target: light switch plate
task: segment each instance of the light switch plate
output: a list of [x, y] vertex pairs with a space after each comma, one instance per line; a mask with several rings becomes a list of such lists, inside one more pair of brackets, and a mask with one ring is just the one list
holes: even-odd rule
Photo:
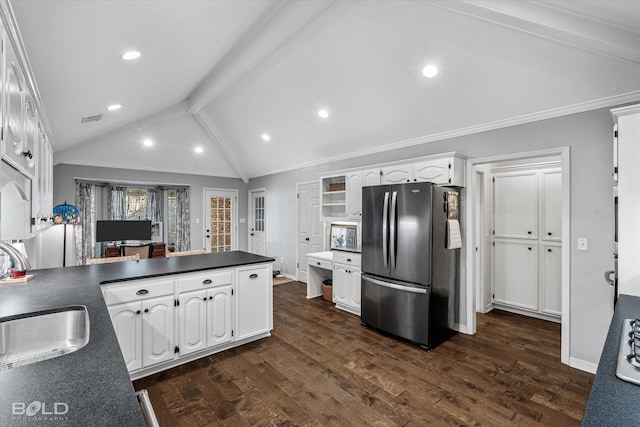
[[588, 238], [577, 238], [577, 250], [582, 251], [588, 251]]

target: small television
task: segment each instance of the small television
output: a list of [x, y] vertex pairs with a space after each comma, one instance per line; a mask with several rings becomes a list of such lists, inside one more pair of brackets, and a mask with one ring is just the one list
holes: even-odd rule
[[152, 228], [150, 220], [98, 220], [96, 223], [96, 242], [116, 241], [135, 240], [150, 241], [152, 237]]

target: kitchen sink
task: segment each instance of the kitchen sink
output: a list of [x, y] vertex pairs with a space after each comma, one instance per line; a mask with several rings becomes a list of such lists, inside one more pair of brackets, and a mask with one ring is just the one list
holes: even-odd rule
[[0, 371], [26, 365], [62, 356], [78, 350], [85, 346], [89, 341], [89, 319], [86, 307], [82, 306], [70, 306], [28, 313], [0, 318]]

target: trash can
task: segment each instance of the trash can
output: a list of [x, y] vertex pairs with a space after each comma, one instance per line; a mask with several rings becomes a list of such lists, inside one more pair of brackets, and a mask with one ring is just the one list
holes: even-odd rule
[[326, 278], [322, 281], [322, 285], [323, 299], [330, 302], [333, 302], [332, 295], [332, 279]]

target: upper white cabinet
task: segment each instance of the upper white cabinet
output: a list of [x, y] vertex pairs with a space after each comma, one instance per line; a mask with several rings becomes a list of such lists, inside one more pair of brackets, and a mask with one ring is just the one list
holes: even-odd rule
[[447, 153], [443, 155], [426, 157], [411, 163], [403, 163], [384, 165], [362, 170], [354, 170], [321, 178], [322, 204], [322, 214], [321, 219], [325, 221], [350, 220], [360, 220], [362, 213], [362, 187], [386, 184], [395, 184], [409, 182], [433, 182], [437, 184], [464, 186], [464, 158], [454, 153]]
[[541, 237], [546, 240], [561, 241], [562, 214], [562, 195], [561, 191], [562, 181], [562, 175], [561, 171], [546, 171], [541, 174], [542, 201], [541, 210], [542, 208]]
[[539, 216], [538, 201], [538, 176], [536, 172], [524, 172], [503, 174], [494, 176], [495, 219], [494, 232], [495, 237], [534, 239], [538, 239], [538, 220]]
[[442, 156], [434, 156], [417, 161], [413, 163], [403, 164], [398, 164], [381, 167], [381, 184], [394, 184], [410, 182], [432, 182], [438, 184], [464, 186], [464, 159], [460, 156], [453, 153]]
[[26, 210], [20, 209], [12, 210], [2, 217], [2, 221], [13, 224], [10, 233], [0, 234], [0, 239], [26, 239], [31, 237], [37, 232], [49, 226], [53, 205], [53, 157], [50, 139], [46, 125], [46, 116], [38, 96], [33, 75], [28, 65], [17, 28], [3, 2], [0, 6], [0, 36], [2, 49], [0, 53], [0, 68], [1, 72], [0, 87], [0, 151], [3, 163], [2, 167], [11, 167], [29, 180], [29, 193], [21, 199], [28, 202]]
[[640, 111], [640, 104], [611, 110], [617, 126], [617, 134], [614, 132], [614, 143], [617, 143], [617, 155], [613, 162], [617, 162], [618, 196], [617, 222], [618, 252], [618, 294], [624, 294], [640, 296], [640, 286], [638, 286], [638, 277], [640, 277], [640, 264], [638, 254], [640, 254], [640, 222], [637, 217], [640, 210], [640, 192], [638, 188], [640, 180]]

